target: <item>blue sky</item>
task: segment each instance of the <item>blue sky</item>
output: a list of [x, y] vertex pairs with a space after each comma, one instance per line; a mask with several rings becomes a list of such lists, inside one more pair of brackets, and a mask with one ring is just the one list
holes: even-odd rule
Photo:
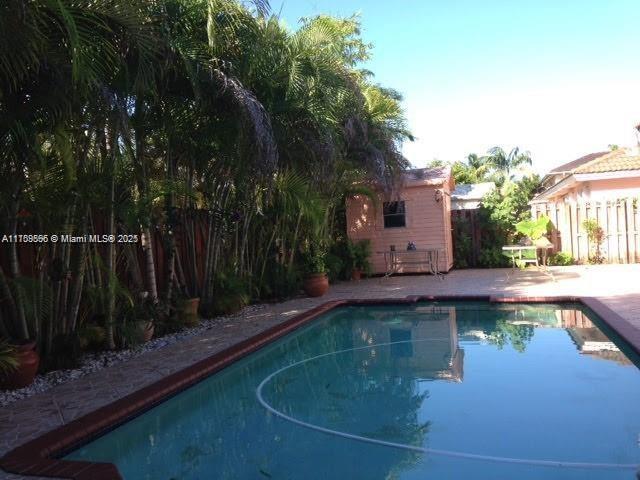
[[532, 152], [535, 170], [541, 172], [587, 153], [606, 149], [608, 144], [633, 145], [637, 141], [632, 127], [640, 121], [640, 2], [629, 0], [511, 0], [397, 0], [393, 2], [377, 0], [272, 0], [271, 7], [294, 29], [300, 17], [324, 13], [344, 16], [360, 12], [364, 39], [374, 45], [373, 57], [365, 67], [373, 71], [379, 83], [399, 90], [405, 97], [404, 105], [411, 128], [419, 140], [404, 146], [404, 153], [414, 165], [421, 166], [433, 159], [461, 160], [470, 152], [482, 153], [492, 146], [499, 145], [509, 148], [516, 145]]

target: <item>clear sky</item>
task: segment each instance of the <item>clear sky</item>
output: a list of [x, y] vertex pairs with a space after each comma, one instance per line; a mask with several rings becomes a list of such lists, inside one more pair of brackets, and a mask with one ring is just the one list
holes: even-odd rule
[[271, 7], [292, 27], [297, 29], [299, 17], [325, 13], [342, 16], [360, 12], [364, 39], [374, 45], [373, 58], [365, 67], [373, 71], [379, 83], [396, 89], [404, 95], [404, 105], [411, 129], [418, 139], [405, 145], [404, 154], [415, 166], [421, 166], [433, 159], [462, 160], [471, 152], [483, 153], [492, 146], [519, 147], [532, 153], [534, 169], [542, 173], [552, 167], [591, 152], [605, 150], [610, 143], [628, 147], [636, 143], [634, 127], [640, 120], [640, 1], [630, 0], [271, 0]]

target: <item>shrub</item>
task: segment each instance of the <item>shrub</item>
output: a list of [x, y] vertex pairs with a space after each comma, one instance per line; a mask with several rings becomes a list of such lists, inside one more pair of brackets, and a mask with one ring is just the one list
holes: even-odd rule
[[237, 312], [250, 303], [251, 298], [248, 292], [248, 285], [246, 281], [234, 273], [223, 273], [218, 275], [215, 283], [214, 292], [214, 297], [210, 304], [203, 307], [203, 312], [205, 316], [228, 315]]
[[603, 230], [595, 219], [587, 219], [583, 221], [582, 226], [586, 232], [591, 245], [590, 246], [591, 253], [587, 261], [591, 264], [600, 264], [604, 263], [605, 259], [602, 253], [602, 245], [605, 235]]
[[369, 259], [371, 255], [371, 242], [367, 238], [354, 243], [349, 241], [351, 249], [352, 260], [352, 269], [357, 269], [361, 271], [366, 275], [371, 275], [372, 268]]
[[[325, 261], [329, 270], [330, 280], [332, 280], [332, 275], [337, 279], [347, 280], [351, 279], [352, 271], [356, 268], [366, 275], [370, 275], [372, 271], [372, 267], [369, 260], [371, 256], [371, 241], [367, 238], [353, 243], [349, 238], [335, 242], [331, 247], [330, 252], [325, 259]], [[331, 272], [331, 266], [332, 262], [334, 266], [334, 273]]]
[[265, 269], [265, 273], [261, 282], [257, 288], [259, 297], [270, 300], [281, 300], [293, 296], [299, 292], [302, 284], [302, 276], [299, 269], [295, 264], [291, 270], [274, 259], [270, 259], [267, 264]]
[[321, 241], [310, 241], [307, 249], [303, 253], [302, 258], [306, 274], [321, 274], [327, 272], [327, 267], [325, 261], [327, 252]]
[[84, 349], [99, 349], [104, 346], [104, 344], [106, 337], [106, 332], [104, 327], [98, 325], [92, 324], [88, 324], [90, 325], [83, 326], [78, 332], [80, 339], [81, 347]]
[[487, 268], [494, 268], [507, 267], [511, 265], [509, 258], [503, 254], [501, 246], [497, 247], [484, 248], [480, 253], [479, 260], [479, 266]]
[[328, 253], [325, 258], [325, 263], [327, 268], [327, 272], [329, 279], [331, 283], [344, 278], [345, 263], [344, 263], [343, 259], [333, 253]]
[[564, 266], [573, 265], [575, 262], [571, 254], [564, 252], [559, 252], [552, 255], [548, 259], [548, 264], [554, 266]]

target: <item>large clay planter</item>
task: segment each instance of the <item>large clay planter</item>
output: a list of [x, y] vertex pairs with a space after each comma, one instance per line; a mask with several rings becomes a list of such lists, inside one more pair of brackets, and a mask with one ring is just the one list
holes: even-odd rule
[[181, 313], [181, 317], [183, 322], [186, 327], [196, 327], [199, 323], [199, 318], [198, 313], [200, 298], [191, 298], [185, 300], [182, 309]]
[[19, 345], [13, 345], [16, 351], [16, 358], [18, 362], [18, 366], [16, 370], [0, 377], [0, 389], [5, 389], [10, 390], [22, 388], [32, 384], [38, 369], [40, 358], [38, 354], [35, 350], [36, 341], [30, 341]]
[[359, 269], [354, 268], [352, 271], [351, 278], [352, 280], [357, 281], [361, 280], [362, 275], [362, 271]]
[[322, 296], [328, 292], [329, 286], [328, 276], [324, 273], [319, 274], [313, 274], [308, 276], [304, 279], [303, 286], [304, 289], [307, 294], [312, 297], [318, 297]]

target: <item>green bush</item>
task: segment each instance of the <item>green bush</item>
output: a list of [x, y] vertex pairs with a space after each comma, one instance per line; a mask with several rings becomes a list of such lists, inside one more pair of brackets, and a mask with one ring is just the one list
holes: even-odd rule
[[511, 265], [511, 262], [509, 258], [503, 254], [501, 246], [499, 247], [484, 248], [480, 253], [479, 260], [479, 266], [487, 268], [494, 268], [507, 267]]
[[353, 243], [350, 239], [343, 239], [335, 242], [330, 248], [329, 253], [325, 258], [325, 262], [328, 270], [330, 281], [351, 279], [352, 272], [355, 268], [361, 270], [363, 274], [370, 275], [372, 271], [372, 267], [369, 260], [371, 256], [371, 242], [367, 238]]
[[288, 269], [286, 266], [279, 263], [274, 259], [270, 259], [267, 264], [265, 269], [265, 273], [261, 282], [257, 289], [259, 297], [268, 300], [281, 300], [295, 295], [300, 291], [302, 284], [302, 276], [299, 267], [295, 265], [292, 269]]
[[309, 241], [308, 248], [303, 252], [302, 257], [303, 264], [305, 269], [305, 273], [310, 274], [319, 274], [328, 272], [325, 260], [327, 252], [325, 246], [319, 241]]
[[548, 258], [548, 264], [554, 266], [564, 266], [573, 265], [575, 262], [571, 254], [564, 252], [559, 252], [552, 255]]
[[371, 243], [369, 239], [364, 239], [356, 242], [349, 241], [352, 259], [352, 270], [357, 269], [366, 275], [371, 275], [372, 268], [369, 259], [371, 255]]
[[250, 303], [251, 298], [248, 291], [249, 290], [247, 282], [240, 277], [232, 273], [221, 274], [217, 277], [214, 289], [214, 298], [210, 305], [207, 313], [215, 315], [227, 315], [235, 313]]
[[329, 279], [331, 283], [344, 278], [345, 264], [342, 258], [337, 255], [333, 253], [328, 253], [325, 258], [325, 262]]
[[587, 261], [591, 264], [601, 264], [605, 262], [605, 258], [602, 252], [602, 247], [605, 237], [604, 231], [595, 219], [585, 219], [582, 224], [583, 229], [586, 231], [590, 244], [591, 253]]

